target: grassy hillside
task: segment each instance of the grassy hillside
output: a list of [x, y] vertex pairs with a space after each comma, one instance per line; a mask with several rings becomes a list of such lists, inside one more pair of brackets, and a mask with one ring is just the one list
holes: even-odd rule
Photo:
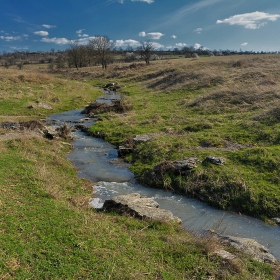
[[[51, 141], [40, 137], [28, 139], [28, 132], [23, 132], [17, 139], [0, 141], [0, 237], [1, 241], [0, 260], [0, 279], [272, 279], [279, 267], [262, 264], [230, 248], [226, 249], [238, 256], [234, 261], [227, 261], [217, 256], [214, 251], [221, 246], [218, 241], [211, 238], [203, 240], [194, 237], [175, 225], [151, 221], [141, 221], [128, 217], [122, 217], [115, 214], [100, 213], [88, 208], [87, 202], [92, 193], [92, 182], [77, 178], [76, 171], [66, 159], [66, 155], [69, 151], [69, 146], [64, 144], [65, 139]], [[11, 121], [39, 120], [55, 112], [81, 108], [100, 95], [100, 91], [93, 88], [95, 80], [62, 78], [62, 73], [50, 75], [31, 70], [0, 69], [0, 122]], [[110, 125], [106, 129], [114, 143], [121, 142], [122, 138], [136, 133], [162, 130], [159, 125], [165, 117], [156, 117], [158, 125], [147, 118], [141, 118], [138, 110], [155, 115], [160, 106], [155, 105], [157, 97], [167, 98], [169, 94], [158, 92], [152, 93], [145, 84], [128, 83], [129, 72], [121, 80], [127, 82], [127, 95], [133, 103], [135, 109], [126, 115], [105, 114], [98, 127], [104, 127], [109, 120], [121, 124], [120, 134], [115, 134]], [[147, 169], [160, 160], [160, 153], [166, 157], [172, 150], [173, 143], [170, 138], [185, 140], [174, 132], [174, 135], [164, 134], [148, 145], [154, 149], [160, 144], [162, 148], [150, 160], [145, 155], [145, 147], [140, 147], [130, 160], [135, 162], [134, 168], [140, 176], [145, 165]], [[37, 107], [38, 102], [46, 102], [52, 106], [54, 110], [48, 110]], [[1, 128], [0, 136], [8, 135], [10, 131]], [[86, 75], [81, 72], [73, 73], [69, 70], [67, 75]], [[102, 79], [107, 80], [108, 71]], [[179, 94], [174, 90], [174, 97]], [[149, 105], [142, 106], [142, 101]], [[137, 123], [149, 121], [142, 125]]]
[[[279, 173], [280, 113], [279, 72], [280, 56], [235, 56], [237, 57], [203, 58], [195, 60], [186, 59], [155, 62], [149, 66], [141, 64], [120, 65], [101, 75], [92, 71], [87, 74], [98, 79], [95, 83], [104, 84], [109, 81], [115, 81], [126, 85], [123, 91], [126, 101], [131, 103], [135, 109], [123, 114], [106, 113], [91, 129], [92, 133], [100, 132], [107, 135], [106, 139], [118, 146], [127, 138], [146, 133], [156, 133], [153, 140], [137, 146], [133, 154], [126, 157], [133, 165], [132, 170], [141, 182], [150, 186], [171, 189], [196, 197], [222, 209], [245, 213], [262, 218], [280, 216], [280, 180]], [[180, 176], [167, 172], [156, 178], [152, 178], [151, 171], [155, 166], [165, 161], [180, 160], [188, 157], [196, 157], [203, 162], [187, 175]], [[211, 165], [204, 160], [208, 156], [222, 157], [226, 163], [222, 166]]]

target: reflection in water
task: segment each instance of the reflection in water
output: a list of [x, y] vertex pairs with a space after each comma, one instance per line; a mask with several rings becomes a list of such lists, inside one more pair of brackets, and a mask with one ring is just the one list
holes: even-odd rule
[[[95, 197], [90, 202], [90, 204], [101, 208], [103, 201], [113, 196], [136, 192], [144, 196], [154, 198], [159, 204], [161, 208], [171, 210], [173, 214], [179, 217], [182, 221], [184, 228], [197, 234], [205, 232], [206, 230], [213, 229], [221, 234], [252, 238], [270, 249], [272, 253], [276, 258], [280, 259], [280, 227], [266, 225], [259, 220], [249, 217], [219, 210], [210, 207], [203, 203], [196, 200], [177, 195], [167, 191], [144, 187], [136, 183], [133, 176], [125, 164], [115, 164], [118, 160], [117, 150], [111, 145], [98, 138], [90, 137], [79, 131], [75, 131], [72, 136], [76, 139], [73, 143], [74, 148], [68, 157], [72, 162], [74, 166], [78, 168], [80, 177], [87, 178], [98, 183], [94, 186], [95, 192]], [[51, 116], [48, 120], [59, 122], [69, 121], [73, 123], [85, 117], [80, 114], [81, 110], [77, 110]], [[87, 121], [85, 125], [91, 125], [93, 121]]]

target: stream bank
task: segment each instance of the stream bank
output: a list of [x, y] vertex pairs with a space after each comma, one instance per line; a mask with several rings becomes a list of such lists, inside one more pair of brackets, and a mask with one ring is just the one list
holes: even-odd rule
[[[84, 132], [77, 130], [72, 132], [73, 142], [73, 150], [68, 156], [69, 159], [78, 170], [78, 176], [89, 179], [96, 183], [94, 187], [94, 196], [90, 203], [94, 207], [98, 207], [102, 206], [104, 201], [118, 195], [122, 195], [132, 193], [138, 193], [144, 197], [151, 197], [158, 203], [161, 208], [169, 210], [176, 216], [182, 220], [182, 226], [189, 231], [199, 235], [203, 234], [207, 231], [212, 230], [219, 234], [253, 239], [270, 249], [271, 252], [279, 261], [280, 257], [280, 227], [268, 225], [257, 219], [243, 215], [239, 215], [235, 213], [218, 210], [210, 207], [202, 202], [163, 190], [147, 188], [138, 184], [133, 175], [128, 168], [127, 164], [121, 161], [118, 157], [118, 151], [110, 144], [99, 138], [90, 137]], [[52, 115], [47, 121], [57, 125], [67, 122], [71, 125], [80, 123], [82, 118], [83, 125], [89, 126], [93, 124], [94, 119], [90, 119], [84, 120], [84, 115], [80, 113], [83, 110], [75, 110], [58, 114]]]

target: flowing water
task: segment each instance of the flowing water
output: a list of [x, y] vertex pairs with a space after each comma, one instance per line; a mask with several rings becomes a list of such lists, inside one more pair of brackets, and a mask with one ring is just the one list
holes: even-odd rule
[[[253, 238], [261, 244], [269, 248], [271, 252], [276, 258], [280, 260], [280, 227], [267, 225], [259, 220], [243, 215], [239, 215], [235, 213], [218, 210], [210, 207], [200, 201], [175, 194], [171, 192], [142, 186], [135, 181], [133, 174], [129, 171], [128, 166], [118, 158], [117, 150], [110, 144], [100, 139], [91, 137], [80, 131], [75, 131], [71, 134], [75, 139], [72, 143], [74, 147], [73, 151], [68, 155], [69, 159], [77, 169], [80, 177], [87, 178], [97, 183], [94, 187], [95, 194], [90, 203], [93, 207], [101, 207], [104, 201], [112, 196], [137, 192], [146, 197], [154, 198], [159, 204], [161, 208], [171, 210], [173, 214], [179, 217], [182, 221], [182, 226], [189, 231], [200, 234], [210, 229], [214, 229], [219, 234], [236, 236], [249, 238]], [[78, 122], [86, 116], [81, 114], [81, 110], [76, 110], [53, 115], [47, 120], [58, 125], [65, 122], [72, 124]], [[93, 125], [93, 119], [84, 121], [84, 125]], [[104, 100], [113, 99], [118, 98], [113, 95], [106, 96]], [[103, 97], [98, 100], [103, 103]]]

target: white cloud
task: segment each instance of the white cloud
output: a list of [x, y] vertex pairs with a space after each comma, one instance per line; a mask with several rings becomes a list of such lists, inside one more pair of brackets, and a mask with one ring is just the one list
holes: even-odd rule
[[41, 41], [43, 42], [50, 43], [54, 43], [60, 45], [69, 44], [70, 41], [68, 39], [64, 38], [59, 38], [53, 37], [55, 38], [42, 38]]
[[154, 3], [154, 0], [130, 0], [133, 2], [145, 2], [149, 4]]
[[140, 32], [139, 33], [139, 37], [146, 37], [146, 32], [144, 31]]
[[239, 25], [245, 27], [243, 28], [252, 29], [257, 29], [265, 25], [269, 21], [276, 21], [280, 16], [280, 14], [272, 14], [261, 12], [256, 11], [256, 12], [241, 14], [235, 15], [225, 19], [221, 20], [217, 20], [216, 24], [227, 23], [225, 24], [234, 25]]
[[144, 31], [143, 31], [139, 33], [139, 36], [142, 37], [146, 37], [150, 39], [158, 40], [159, 39], [163, 36], [166, 35], [159, 32], [155, 32], [147, 33]]
[[50, 34], [46, 31], [37, 31], [33, 33], [36, 35], [43, 36], [47, 36]]
[[28, 47], [20, 47], [12, 46], [9, 48], [16, 50], [28, 50]]
[[202, 48], [201, 47], [201, 45], [197, 43], [195, 43], [193, 47], [196, 49]]
[[176, 48], [180, 48], [185, 47], [188, 45], [185, 43], [177, 43], [175, 44]]
[[123, 4], [124, 2], [124, 0], [118, 0], [119, 3]]
[[30, 36], [27, 34], [23, 34], [23, 37], [28, 38]]
[[165, 46], [160, 44], [156, 42], [152, 42], [152, 46], [156, 49], [161, 49], [165, 48]]
[[171, 38], [176, 39], [178, 37], [176, 35], [172, 35]]
[[91, 37], [86, 37], [78, 39], [79, 44], [83, 45], [88, 44], [90, 40], [96, 38], [93, 36]]
[[245, 42], [240, 45], [242, 46], [247, 46], [248, 44], [248, 42]]
[[202, 28], [198, 28], [194, 30], [195, 33], [200, 34], [202, 32]]
[[8, 42], [13, 41], [19, 40], [22, 38], [19, 36], [0, 36], [0, 39], [4, 40]]
[[82, 32], [86, 29], [79, 29], [81, 30], [77, 30], [76, 32], [78, 35], [78, 37], [84, 37], [82, 38], [89, 37], [89, 35], [87, 34], [82, 34]]
[[159, 32], [153, 32], [151, 33], [147, 33], [147, 37], [151, 38], [149, 39], [153, 39], [157, 40], [161, 38], [161, 37], [165, 35], [166, 34], [163, 34]]
[[139, 41], [134, 40], [130, 39], [126, 40], [116, 40], [115, 46], [118, 47], [128, 47], [126, 46], [136, 47], [141, 45]]
[[81, 30], [77, 30], [76, 33], [78, 34], [82, 34], [83, 30], [86, 30], [84, 29], [79, 29]]
[[42, 26], [45, 28], [49, 29], [52, 28], [56, 28], [56, 26], [54, 25], [43, 24]]

